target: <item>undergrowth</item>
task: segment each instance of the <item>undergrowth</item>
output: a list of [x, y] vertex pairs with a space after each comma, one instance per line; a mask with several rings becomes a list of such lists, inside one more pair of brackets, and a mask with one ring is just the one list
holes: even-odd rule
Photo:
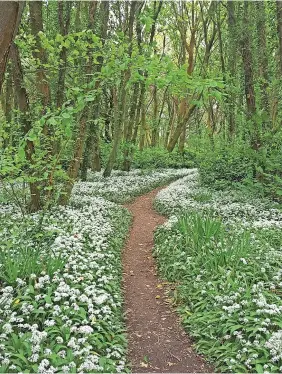
[[282, 218], [280, 210], [270, 207], [270, 203], [260, 201], [253, 197], [244, 195], [235, 191], [215, 192], [211, 189], [200, 187], [197, 181], [197, 175], [191, 175], [171, 184], [168, 188], [158, 194], [155, 204], [159, 211], [170, 216], [169, 221], [156, 231], [154, 253], [157, 259], [160, 273], [162, 277], [178, 285], [173, 295], [174, 301], [177, 305], [184, 326], [195, 339], [197, 349], [212, 361], [219, 372], [282, 372], [282, 325], [281, 321], [282, 307], [282, 274], [280, 265], [282, 256], [281, 248], [282, 236], [281, 232]]

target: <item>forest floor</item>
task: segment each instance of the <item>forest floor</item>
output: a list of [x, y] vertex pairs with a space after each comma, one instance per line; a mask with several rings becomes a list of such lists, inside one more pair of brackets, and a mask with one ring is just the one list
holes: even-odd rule
[[165, 223], [165, 217], [161, 216], [154, 211], [152, 204], [156, 195], [161, 187], [137, 198], [133, 203], [125, 205], [133, 216], [133, 222], [123, 254], [123, 280], [125, 303], [125, 310], [128, 336], [129, 352], [129, 360], [132, 365], [132, 372], [170, 372], [187, 373], [212, 372], [211, 367], [193, 350], [191, 342], [181, 326], [176, 314], [167, 300], [164, 284], [157, 276], [156, 265], [152, 255], [152, 249], [154, 244], [153, 233], [157, 226]]

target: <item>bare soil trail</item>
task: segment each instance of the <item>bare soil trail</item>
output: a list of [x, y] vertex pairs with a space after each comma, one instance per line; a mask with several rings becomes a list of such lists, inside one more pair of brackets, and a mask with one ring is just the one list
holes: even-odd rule
[[153, 201], [157, 193], [162, 188], [158, 188], [145, 195], [138, 197], [133, 203], [125, 205], [133, 216], [133, 222], [123, 254], [123, 282], [125, 301], [125, 308], [129, 347], [129, 359], [132, 364], [132, 373], [139, 373], [152, 372], [159, 373], [167, 372], [176, 373], [194, 373], [213, 372], [212, 368], [193, 350], [191, 342], [181, 326], [176, 314], [167, 302], [161, 283], [156, 274], [156, 266], [152, 256], [153, 240], [153, 234], [156, 227], [165, 222], [166, 218], [157, 214], [153, 209]]

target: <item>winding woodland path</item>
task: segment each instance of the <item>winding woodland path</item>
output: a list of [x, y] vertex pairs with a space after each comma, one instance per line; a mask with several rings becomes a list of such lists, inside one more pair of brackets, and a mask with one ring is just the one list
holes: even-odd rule
[[161, 282], [157, 277], [155, 264], [152, 254], [154, 229], [159, 225], [165, 222], [165, 218], [157, 214], [153, 209], [152, 203], [160, 188], [138, 198], [133, 203], [126, 206], [133, 215], [133, 224], [123, 254], [123, 282], [125, 298], [125, 308], [129, 347], [129, 359], [132, 364], [133, 373], [142, 372], [154, 372], [189, 373], [212, 372], [211, 367], [198, 355], [193, 351], [191, 342], [180, 325], [176, 315], [165, 300], [164, 292], [161, 286]]

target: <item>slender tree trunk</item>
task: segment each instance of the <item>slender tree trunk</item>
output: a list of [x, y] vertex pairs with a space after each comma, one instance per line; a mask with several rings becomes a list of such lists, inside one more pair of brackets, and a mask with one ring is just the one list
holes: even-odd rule
[[[106, 142], [109, 143], [112, 141], [111, 128], [112, 117], [113, 109], [113, 98], [111, 94], [109, 96], [109, 100], [106, 99], [105, 107], [103, 116], [105, 119], [105, 128], [104, 137]], [[108, 104], [109, 102], [109, 106]]]
[[[56, 98], [56, 104], [58, 108], [62, 107], [65, 97], [65, 82], [67, 63], [67, 50], [65, 46], [63, 46], [60, 52], [59, 57], [59, 67], [58, 80]], [[64, 2], [66, 1], [58, 0], [58, 18], [60, 30], [60, 34], [64, 37], [68, 35], [70, 23], [71, 10], [72, 6], [72, 2], [70, 1]], [[64, 11], [66, 6], [66, 13]]]
[[[92, 149], [92, 154], [93, 152], [92, 159], [92, 170], [97, 171], [101, 171], [101, 161], [100, 140], [99, 127], [97, 121], [93, 126], [93, 130]], [[96, 118], [98, 118], [98, 114], [96, 112], [95, 117]], [[96, 110], [99, 111], [99, 107], [97, 105]]]
[[179, 140], [179, 151], [182, 155], [184, 153], [184, 149], [185, 145], [186, 137], [187, 126], [184, 126], [180, 135]]
[[[229, 74], [228, 83], [230, 87], [233, 87], [235, 83], [236, 68], [237, 46], [238, 48], [237, 34], [235, 12], [235, 1], [227, 1], [227, 8], [228, 16], [227, 20], [228, 26], [228, 58], [227, 62]], [[235, 111], [234, 98], [230, 89], [229, 88], [228, 99], [228, 105], [229, 139], [233, 137], [235, 133]]]
[[[144, 101], [145, 87], [141, 88], [143, 87], [141, 86], [139, 99], [136, 111], [136, 115], [134, 123], [134, 129], [132, 139], [132, 144], [135, 145], [137, 140], [139, 126], [141, 121], [141, 112], [142, 102]], [[134, 150], [133, 146], [131, 149], [130, 162], [130, 164], [131, 166]], [[130, 167], [129, 168], [130, 170]]]
[[[48, 79], [45, 73], [45, 67], [43, 66], [47, 64], [47, 56], [45, 51], [41, 44], [40, 36], [39, 36], [41, 32], [44, 32], [43, 27], [43, 16], [42, 11], [43, 1], [30, 1], [29, 4], [30, 16], [30, 20], [31, 30], [36, 42], [35, 47], [32, 52], [35, 59], [36, 59], [38, 66], [36, 73], [37, 79], [36, 78], [37, 85], [37, 89], [41, 100], [43, 112], [44, 113], [51, 103], [51, 91], [49, 86]], [[45, 127], [45, 134], [47, 134], [47, 130]]]
[[133, 135], [134, 121], [136, 113], [138, 98], [139, 85], [140, 84], [136, 83], [134, 85], [131, 103], [130, 113], [129, 114], [128, 127], [127, 129], [125, 141], [126, 141], [126, 146], [124, 152], [123, 167], [121, 168], [125, 171], [129, 171], [130, 167], [131, 161], [128, 157], [132, 154], [133, 138], [132, 140]]
[[[23, 126], [23, 132], [25, 136], [32, 128], [32, 124], [30, 119], [28, 94], [25, 88], [21, 63], [19, 53], [16, 45], [12, 43], [11, 50], [11, 55], [13, 63], [13, 69], [15, 92], [17, 99], [18, 107], [21, 113], [21, 118]], [[30, 196], [30, 205], [29, 210], [32, 212], [38, 211], [41, 207], [40, 194], [38, 187], [38, 183], [34, 182], [29, 182]], [[29, 161], [30, 165], [34, 164], [33, 156], [35, 152], [34, 147], [34, 143], [27, 138], [25, 150], [26, 159]]]
[[75, 31], [77, 32], [81, 31], [81, 4], [84, 2], [80, 1], [76, 1], [78, 2], [75, 2], [76, 7], [75, 20]]
[[157, 146], [159, 138], [159, 134], [158, 117], [158, 105], [157, 88], [154, 84], [152, 93], [153, 95], [153, 117], [152, 122], [153, 120], [152, 139], [151, 146], [153, 147]]
[[[104, 177], [109, 177], [111, 173], [115, 163], [121, 138], [122, 126], [124, 122], [125, 114], [127, 106], [126, 104], [127, 100], [127, 90], [126, 86], [130, 78], [130, 66], [129, 68], [121, 74], [123, 74], [121, 81], [121, 86], [119, 90], [119, 98], [118, 102], [119, 106], [119, 114], [118, 119], [115, 123], [114, 137], [112, 149], [104, 171]], [[130, 8], [130, 13], [128, 25], [128, 29], [129, 47], [128, 52], [129, 58], [131, 58], [132, 52], [133, 29], [134, 23], [135, 13], [137, 2], [132, 0]]]
[[183, 127], [187, 125], [188, 120], [189, 120], [193, 113], [196, 108], [196, 105], [192, 104], [193, 105], [190, 105], [185, 116], [182, 120], [179, 120], [173, 134], [170, 139], [168, 143], [167, 150], [170, 152], [172, 152], [175, 146], [176, 145], [180, 135], [183, 130]]
[[251, 143], [252, 147], [256, 150], [260, 147], [259, 139], [259, 135], [257, 126], [254, 120], [254, 116], [256, 112], [256, 105], [254, 85], [253, 74], [253, 67], [251, 47], [250, 40], [250, 35], [249, 31], [246, 26], [248, 24], [249, 16], [249, 3], [244, 1], [244, 7], [243, 20], [242, 27], [244, 27], [244, 31], [242, 28], [241, 50], [243, 63], [245, 86], [245, 94], [247, 109], [247, 120], [253, 125], [250, 129]]
[[[82, 159], [86, 136], [87, 130], [87, 123], [89, 115], [89, 105], [85, 105], [82, 113], [80, 118], [78, 132], [74, 148], [74, 154], [69, 166], [68, 171], [68, 175], [69, 179], [66, 185], [64, 193], [60, 199], [60, 204], [66, 205], [71, 195], [72, 190], [74, 183], [77, 178]], [[93, 56], [90, 47], [88, 47], [87, 55], [88, 57], [88, 61], [85, 68], [86, 82], [87, 86], [89, 86], [91, 76], [93, 61]], [[93, 28], [96, 10], [97, 4], [98, 2], [94, 1], [90, 3], [89, 12], [89, 27]], [[89, 39], [89, 44], [91, 41]]]
[[172, 98], [171, 102], [173, 102], [170, 104], [169, 100], [167, 101], [169, 114], [169, 121], [166, 130], [164, 141], [164, 147], [166, 147], [167, 148], [170, 136], [173, 132], [173, 127], [175, 119], [175, 104]]
[[121, 86], [119, 90], [120, 94], [119, 95], [119, 99], [117, 103], [118, 108], [119, 107], [117, 119], [115, 120], [115, 124], [113, 142], [112, 149], [103, 174], [105, 178], [110, 176], [115, 163], [118, 151], [118, 149], [121, 137], [122, 130], [122, 126], [124, 119], [124, 110], [121, 109], [125, 107], [126, 97], [127, 96], [126, 89], [126, 84], [128, 81], [130, 76], [129, 75], [130, 73], [128, 69], [127, 71], [125, 71], [123, 75], [123, 79], [121, 81]]
[[269, 82], [268, 71], [268, 56], [266, 36], [266, 27], [265, 6], [263, 1], [256, 1], [257, 15], [256, 14], [257, 23], [258, 45], [257, 44], [258, 58], [260, 83], [261, 99], [261, 105], [264, 111], [268, 118], [270, 118], [270, 113], [268, 91]]
[[142, 94], [141, 107], [141, 119], [140, 134], [140, 138], [139, 147], [140, 151], [143, 151], [145, 145], [145, 141], [146, 123], [146, 116], [145, 97], [145, 84], [146, 83], [142, 82], [141, 90]]
[[[109, 177], [112, 171], [117, 154], [119, 141], [119, 138], [121, 134], [120, 118], [119, 105], [119, 100], [117, 96], [117, 92], [114, 88], [112, 92], [113, 93], [114, 113], [114, 127], [113, 140], [112, 147], [103, 175], [105, 177]], [[121, 86], [125, 87], [124, 86], [123, 83], [121, 81]]]
[[[98, 120], [100, 112], [100, 95], [97, 96], [91, 109], [90, 114], [92, 118], [89, 124], [89, 129], [88, 138], [84, 152], [82, 168], [82, 180], [87, 180], [87, 170], [90, 165], [90, 161], [92, 157], [92, 170], [94, 167], [96, 172], [101, 170], [100, 154], [99, 127]], [[101, 14], [101, 18], [100, 37], [102, 41], [103, 47], [107, 36], [107, 32], [109, 16], [109, 2], [102, 2], [100, 6]], [[95, 89], [97, 93], [100, 86], [101, 80], [99, 76], [102, 69], [104, 59], [102, 55], [97, 58], [98, 64], [96, 67], [96, 75], [98, 76], [95, 83]], [[90, 154], [91, 151], [95, 151], [93, 155]], [[94, 23], [92, 27], [93, 30]]]
[[[169, 152], [172, 152], [178, 141], [180, 136], [182, 136], [180, 143], [183, 152], [186, 135], [186, 130], [187, 124], [190, 118], [196, 107], [195, 105], [189, 105], [188, 98], [183, 98], [180, 103], [178, 116], [177, 121], [177, 125], [174, 132], [171, 137], [168, 143], [167, 148]], [[188, 54], [188, 58], [187, 75], [191, 76], [194, 70], [195, 58], [196, 36], [195, 11], [195, 5], [192, 1], [192, 13], [191, 17], [192, 19], [192, 23], [190, 31], [190, 41], [188, 45], [186, 38], [186, 29], [181, 31], [183, 48], [185, 46], [186, 50]], [[183, 53], [183, 58], [186, 58], [186, 53]]]
[[282, 76], [282, 2], [278, 0], [276, 1], [277, 9], [277, 26], [279, 45], [279, 65], [280, 73]]
[[[275, 88], [273, 104], [272, 105], [272, 112], [271, 114], [273, 126], [274, 129], [281, 127], [282, 122], [281, 117], [281, 96], [280, 91], [281, 93], [282, 71], [282, 5], [281, 1], [277, 0], [276, 3], [277, 23], [278, 45], [278, 59], [277, 80], [277, 84]], [[277, 115], [278, 117], [278, 122], [277, 119]]]

